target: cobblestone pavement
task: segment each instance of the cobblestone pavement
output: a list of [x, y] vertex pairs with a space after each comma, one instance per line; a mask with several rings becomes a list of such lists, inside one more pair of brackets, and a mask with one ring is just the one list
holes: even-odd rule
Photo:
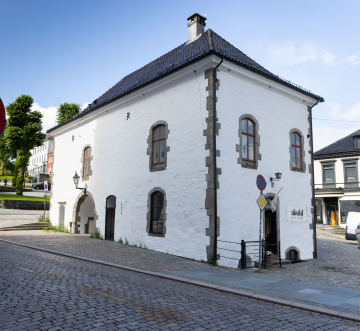
[[301, 263], [285, 266], [285, 269], [276, 268], [267, 270], [266, 273], [272, 276], [308, 282], [316, 284], [334, 286], [339, 286], [350, 289], [359, 290], [360, 280], [360, 253], [353, 241], [337, 240], [326, 240], [320, 239], [318, 242], [318, 259], [310, 260], [309, 262]]
[[[0, 242], [1, 267], [0, 272], [0, 327], [1, 331], [20, 330], [173, 330], [355, 330], [360, 330], [360, 324], [341, 319], [312, 313], [301, 310], [268, 303], [221, 292], [144, 275], [120, 269], [60, 256]], [[63, 236], [57, 235], [58, 240]]]
[[[89, 239], [88, 235], [73, 235], [40, 231], [12, 231], [10, 232], [0, 232], [0, 238], [69, 254], [82, 256], [91, 259], [100, 260], [151, 271], [166, 272], [199, 268], [214, 268], [205, 263], [194, 263], [190, 260], [182, 259], [184, 263], [178, 263], [179, 259], [168, 254], [162, 254], [161, 259], [157, 253], [152, 254], [151, 251], [111, 242]], [[351, 242], [344, 243], [326, 240], [318, 240], [318, 259], [311, 260], [301, 263], [286, 265], [282, 268], [275, 268], [263, 270], [266, 275], [330, 286], [339, 286], [350, 289], [359, 290], [360, 278], [360, 262], [360, 250]], [[253, 273], [252, 268], [241, 272]]]

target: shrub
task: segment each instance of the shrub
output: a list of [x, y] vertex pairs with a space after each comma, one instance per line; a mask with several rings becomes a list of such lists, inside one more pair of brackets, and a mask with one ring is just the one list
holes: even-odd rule
[[123, 242], [122, 238], [120, 236], [120, 240], [119, 238], [118, 243], [122, 244]]
[[90, 238], [95, 238], [96, 239], [103, 240], [103, 236], [101, 235], [100, 231], [96, 231], [93, 236], [90, 236]]

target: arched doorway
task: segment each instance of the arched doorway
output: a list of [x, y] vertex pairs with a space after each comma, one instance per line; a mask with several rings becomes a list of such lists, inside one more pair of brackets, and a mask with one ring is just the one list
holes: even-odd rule
[[114, 240], [115, 219], [116, 198], [115, 196], [108, 196], [106, 200], [106, 208], [105, 229], [105, 240]]
[[70, 231], [76, 234], [84, 234], [89, 233], [91, 234], [96, 232], [96, 225], [97, 215], [95, 210], [95, 206], [93, 198], [90, 192], [87, 190], [87, 195], [83, 194], [79, 196], [75, 204], [74, 213], [74, 225], [72, 230]]
[[279, 207], [279, 198], [275, 194], [269, 193], [265, 195], [265, 196], [268, 203], [265, 209], [264, 222], [264, 235], [267, 246], [267, 251], [271, 251], [274, 255], [278, 253], [278, 244], [280, 240]]

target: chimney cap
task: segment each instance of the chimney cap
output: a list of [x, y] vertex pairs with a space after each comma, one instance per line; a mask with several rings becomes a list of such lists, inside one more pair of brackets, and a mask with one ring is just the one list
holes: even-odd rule
[[197, 15], [199, 18], [201, 23], [205, 25], [205, 20], [207, 19], [206, 17], [199, 14], [200, 13], [196, 13], [187, 18], [188, 22], [189, 20], [193, 20]]

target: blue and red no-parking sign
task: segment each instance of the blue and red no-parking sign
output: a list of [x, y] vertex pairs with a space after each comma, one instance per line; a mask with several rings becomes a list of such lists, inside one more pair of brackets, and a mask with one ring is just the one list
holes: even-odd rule
[[258, 175], [256, 180], [256, 184], [259, 190], [263, 191], [266, 187], [267, 184], [265, 179], [262, 175]]

